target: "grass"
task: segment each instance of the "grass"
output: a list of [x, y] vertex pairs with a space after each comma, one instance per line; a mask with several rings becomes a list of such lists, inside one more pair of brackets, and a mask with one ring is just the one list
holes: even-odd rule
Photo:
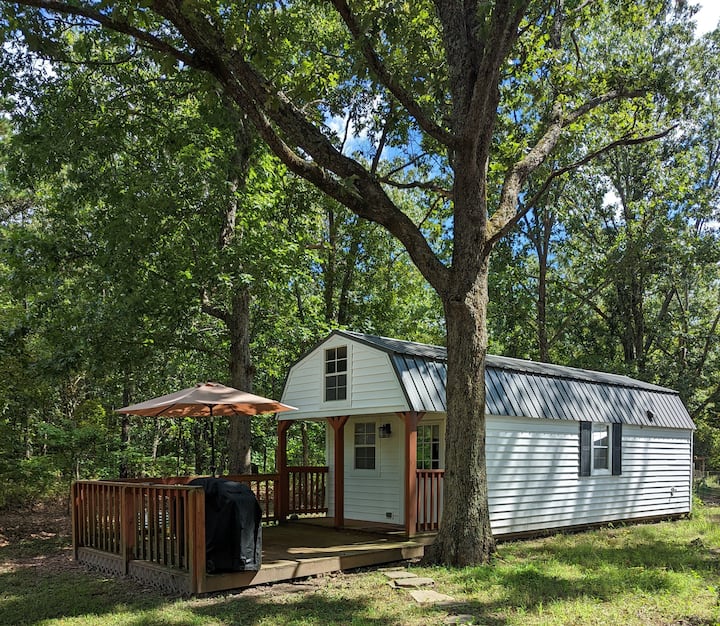
[[419, 606], [411, 600], [407, 591], [390, 589], [381, 571], [350, 573], [208, 597], [187, 599], [168, 596], [126, 580], [111, 579], [85, 570], [71, 562], [66, 536], [35, 536], [3, 546], [0, 542], [0, 624], [155, 626], [221, 626], [233, 624], [264, 625], [399, 625], [443, 624], [449, 615], [470, 614], [475, 624], [497, 625], [514, 624], [675, 624], [689, 626], [720, 623], [720, 507], [698, 507], [690, 520], [624, 527], [500, 544], [496, 558], [489, 566], [460, 569], [411, 567], [415, 573], [436, 579], [435, 590], [454, 597], [458, 603], [448, 606]]

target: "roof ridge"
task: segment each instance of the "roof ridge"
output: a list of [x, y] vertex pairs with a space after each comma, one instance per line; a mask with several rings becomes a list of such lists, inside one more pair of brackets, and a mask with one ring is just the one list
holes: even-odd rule
[[[486, 354], [486, 365], [491, 368], [534, 374], [547, 377], [580, 380], [591, 383], [633, 388], [640, 388], [668, 394], [679, 394], [676, 390], [621, 374], [529, 360], [490, 354]], [[404, 354], [439, 361], [447, 361], [447, 347], [346, 330], [335, 332], [370, 345], [389, 353]]]

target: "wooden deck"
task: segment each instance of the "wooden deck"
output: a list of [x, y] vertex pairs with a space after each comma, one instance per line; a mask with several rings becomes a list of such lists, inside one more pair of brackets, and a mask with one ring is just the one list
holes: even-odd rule
[[[335, 520], [324, 517], [307, 517], [279, 524], [268, 523], [267, 508], [262, 534], [262, 565], [259, 571], [210, 574], [206, 573], [205, 528], [205, 496], [201, 488], [181, 484], [96, 481], [77, 481], [72, 488], [73, 540], [75, 559], [111, 575], [128, 576], [174, 593], [202, 594], [288, 580], [337, 571], [399, 561], [422, 556], [428, 538], [407, 539], [403, 527], [381, 524], [368, 526], [367, 522], [355, 524], [345, 519], [345, 528], [338, 530], [331, 527]], [[304, 515], [318, 515], [311, 500], [301, 499], [305, 507]], [[262, 484], [256, 487], [264, 495]]]
[[263, 561], [260, 571], [207, 575], [205, 593], [283, 581], [350, 569], [400, 561], [423, 556], [424, 544], [419, 541], [411, 541], [391, 535], [358, 531], [329, 529], [323, 526], [300, 521], [263, 528]]

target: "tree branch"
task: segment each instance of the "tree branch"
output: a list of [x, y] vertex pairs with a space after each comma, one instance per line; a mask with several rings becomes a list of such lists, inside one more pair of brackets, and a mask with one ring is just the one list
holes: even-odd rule
[[[525, 207], [519, 211], [515, 209], [509, 218], [495, 219], [496, 213], [490, 221], [495, 229], [488, 240], [488, 245], [493, 245], [510, 231], [518, 222], [538, 201], [547, 191], [551, 184], [556, 178], [581, 167], [602, 155], [620, 146], [627, 145], [636, 145], [659, 139], [668, 135], [678, 125], [674, 125], [662, 131], [651, 135], [636, 137], [624, 137], [608, 144], [599, 149], [592, 152], [581, 159], [569, 165], [553, 171], [545, 181], [539, 191], [534, 194], [528, 201], [523, 203]], [[501, 195], [505, 196], [505, 184]]]
[[334, 6], [350, 32], [354, 40], [358, 45], [371, 70], [376, 76], [381, 84], [385, 86], [388, 90], [406, 109], [415, 120], [423, 131], [444, 145], [451, 146], [455, 144], [455, 137], [434, 122], [422, 109], [409, 93], [398, 83], [387, 69], [373, 48], [370, 42], [363, 32], [359, 23], [345, 0], [331, 0]]
[[398, 189], [421, 189], [434, 192], [447, 199], [452, 199], [453, 195], [451, 191], [432, 182], [428, 181], [413, 181], [405, 183], [398, 182], [386, 177], [381, 177], [377, 179], [382, 183]]
[[134, 39], [143, 43], [149, 48], [169, 55], [189, 66], [198, 67], [196, 59], [191, 55], [178, 49], [167, 42], [146, 31], [135, 27], [124, 21], [118, 20], [86, 6], [72, 4], [55, 0], [20, 0], [19, 4], [58, 13], [86, 18], [108, 29], [128, 35]]

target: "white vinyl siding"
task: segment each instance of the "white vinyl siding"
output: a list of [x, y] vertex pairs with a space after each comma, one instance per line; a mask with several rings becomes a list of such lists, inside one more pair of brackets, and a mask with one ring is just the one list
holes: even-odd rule
[[[365, 416], [349, 419], [344, 429], [345, 443], [345, 503], [344, 518], [350, 520], [360, 520], [372, 522], [398, 524], [404, 524], [404, 463], [403, 422], [396, 416], [385, 415], [379, 416]], [[376, 438], [376, 470], [355, 469], [353, 456], [355, 429], [355, 423], [374, 422], [376, 434], [380, 424], [391, 423], [392, 435], [388, 438]], [[329, 508], [327, 516], [334, 516], [334, 469], [331, 464], [334, 456], [333, 428], [327, 427], [327, 451], [330, 464], [328, 479]]]
[[691, 504], [690, 484], [691, 432], [658, 428], [623, 426], [623, 474], [617, 477], [609, 474], [578, 478], [578, 423], [570, 421], [499, 417], [489, 417], [487, 428], [487, 460], [491, 527], [496, 535], [689, 512]]
[[[308, 419], [346, 415], [378, 414], [408, 411], [408, 405], [388, 355], [371, 347], [350, 341], [343, 337], [332, 337], [310, 353], [290, 370], [282, 397], [282, 401], [301, 410], [282, 414], [282, 419]], [[348, 346], [348, 396], [346, 400], [324, 402], [325, 360], [325, 350], [339, 346]]]

